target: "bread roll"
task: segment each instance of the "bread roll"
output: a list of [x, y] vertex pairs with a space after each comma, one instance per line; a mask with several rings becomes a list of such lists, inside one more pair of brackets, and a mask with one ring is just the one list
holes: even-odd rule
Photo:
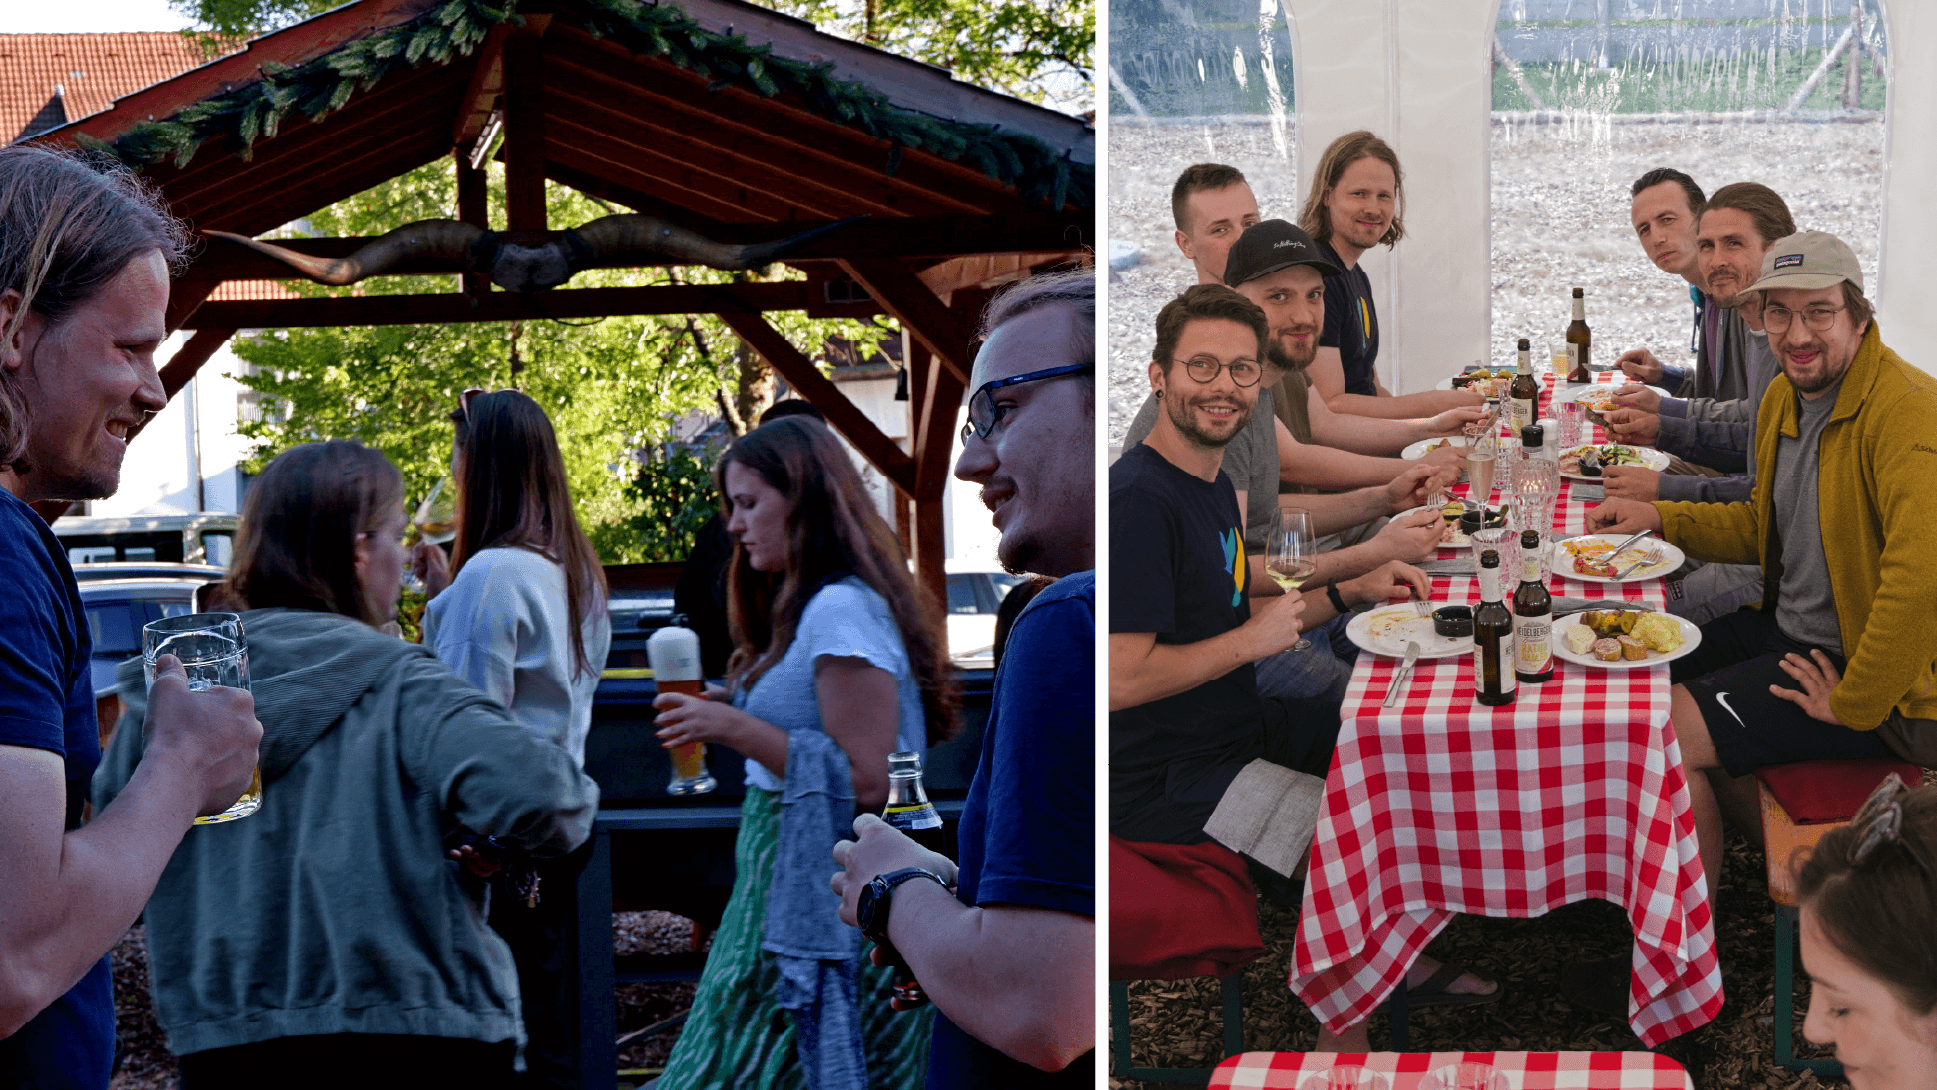
[[1570, 653], [1578, 655], [1586, 654], [1597, 638], [1596, 634], [1588, 625], [1576, 624], [1566, 628], [1563, 632], [1563, 640]]

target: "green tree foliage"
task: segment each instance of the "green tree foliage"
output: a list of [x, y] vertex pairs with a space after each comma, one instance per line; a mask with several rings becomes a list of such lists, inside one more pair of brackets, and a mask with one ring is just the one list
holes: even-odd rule
[[[236, 377], [263, 396], [263, 420], [241, 424], [241, 432], [258, 443], [249, 472], [297, 443], [347, 437], [382, 450], [404, 473], [413, 504], [448, 470], [453, 427], [448, 418], [465, 387], [500, 388], [514, 384], [543, 405], [556, 427], [581, 521], [605, 561], [680, 560], [714, 502], [706, 472], [713, 453], [666, 450], [682, 415], [718, 412], [721, 401], [735, 402], [743, 378], [734, 335], [710, 315], [587, 320], [269, 330], [237, 340], [234, 351], [254, 372]], [[448, 160], [424, 167], [315, 214], [297, 226], [306, 233], [333, 236], [375, 235], [416, 219], [449, 215], [454, 204], [455, 174]], [[882, 335], [854, 321], [811, 321], [795, 311], [768, 315], [777, 329], [810, 354], [829, 336]], [[689, 281], [729, 279], [736, 274], [698, 270], [597, 270], [580, 273], [571, 288], [666, 283], [672, 274]], [[381, 277], [349, 290], [286, 281], [301, 295], [453, 291], [452, 276]], [[549, 192], [549, 221], [558, 225], [581, 224], [611, 211], [579, 193], [554, 185]], [[642, 480], [641, 467], [670, 474], [670, 481]]]

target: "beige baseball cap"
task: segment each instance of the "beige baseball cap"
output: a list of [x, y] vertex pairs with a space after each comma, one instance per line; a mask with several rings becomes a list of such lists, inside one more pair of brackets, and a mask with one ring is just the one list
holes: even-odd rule
[[1820, 289], [1845, 281], [1852, 283], [1860, 293], [1863, 289], [1863, 275], [1856, 256], [1847, 244], [1829, 233], [1814, 230], [1799, 232], [1777, 240], [1765, 255], [1761, 266], [1759, 279], [1746, 290], [1759, 291], [1773, 288]]

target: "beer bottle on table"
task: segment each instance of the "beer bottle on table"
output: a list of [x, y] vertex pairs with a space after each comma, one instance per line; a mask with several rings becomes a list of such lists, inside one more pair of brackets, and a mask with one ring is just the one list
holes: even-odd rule
[[[887, 801], [881, 816], [884, 821], [928, 850], [941, 854], [945, 846], [942, 818], [927, 797], [923, 786], [920, 755], [912, 752], [896, 752], [889, 755], [889, 791]], [[927, 1002], [925, 994], [897, 952], [890, 947], [885, 949], [893, 964], [893, 990], [896, 999], [912, 1004]]]
[[1575, 286], [1572, 290], [1572, 320], [1565, 333], [1569, 363], [1569, 370], [1566, 381], [1572, 384], [1583, 384], [1591, 382], [1591, 333], [1585, 318], [1583, 289]]
[[1517, 343], [1518, 359], [1516, 373], [1509, 387], [1508, 395], [1511, 405], [1513, 431], [1517, 435], [1521, 429], [1534, 423], [1536, 419], [1540, 385], [1532, 372], [1529, 340], [1521, 337]]
[[1516, 678], [1513, 666], [1513, 617], [1502, 600], [1500, 558], [1496, 551], [1489, 549], [1482, 553], [1479, 572], [1481, 603], [1474, 616], [1473, 676], [1476, 701], [1484, 705], [1495, 706], [1513, 703], [1515, 699]]
[[[686, 615], [676, 614], [669, 625], [654, 632], [647, 642], [647, 651], [656, 690], [660, 693], [680, 693], [694, 697], [703, 697], [704, 686], [698, 636], [685, 626]], [[705, 766], [705, 742], [691, 742], [668, 748], [674, 773], [667, 787], [668, 794], [678, 796], [708, 793], [718, 785]]]
[[1525, 530], [1521, 536], [1523, 572], [1512, 602], [1512, 628], [1515, 651], [1515, 672], [1518, 683], [1532, 684], [1550, 680], [1553, 674], [1550, 643], [1552, 630], [1552, 597], [1542, 578], [1541, 535], [1533, 530]]

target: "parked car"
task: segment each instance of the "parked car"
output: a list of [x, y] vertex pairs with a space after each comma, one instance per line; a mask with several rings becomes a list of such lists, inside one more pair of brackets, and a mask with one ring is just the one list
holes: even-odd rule
[[104, 746], [121, 714], [122, 704], [116, 692], [115, 675], [120, 664], [142, 653], [142, 627], [152, 621], [197, 611], [196, 590], [225, 577], [225, 569], [206, 565], [149, 563], [104, 563], [73, 565], [93, 647], [90, 668], [96, 704], [98, 726]]
[[114, 517], [62, 516], [51, 525], [66, 551], [73, 565], [121, 562], [158, 562], [166, 564], [209, 564], [224, 569], [230, 561], [238, 516], [231, 513]]
[[947, 561], [945, 568], [947, 575], [947, 635], [950, 658], [959, 665], [991, 666], [996, 612], [1009, 590], [1022, 581], [1021, 577], [990, 568], [983, 562]]

